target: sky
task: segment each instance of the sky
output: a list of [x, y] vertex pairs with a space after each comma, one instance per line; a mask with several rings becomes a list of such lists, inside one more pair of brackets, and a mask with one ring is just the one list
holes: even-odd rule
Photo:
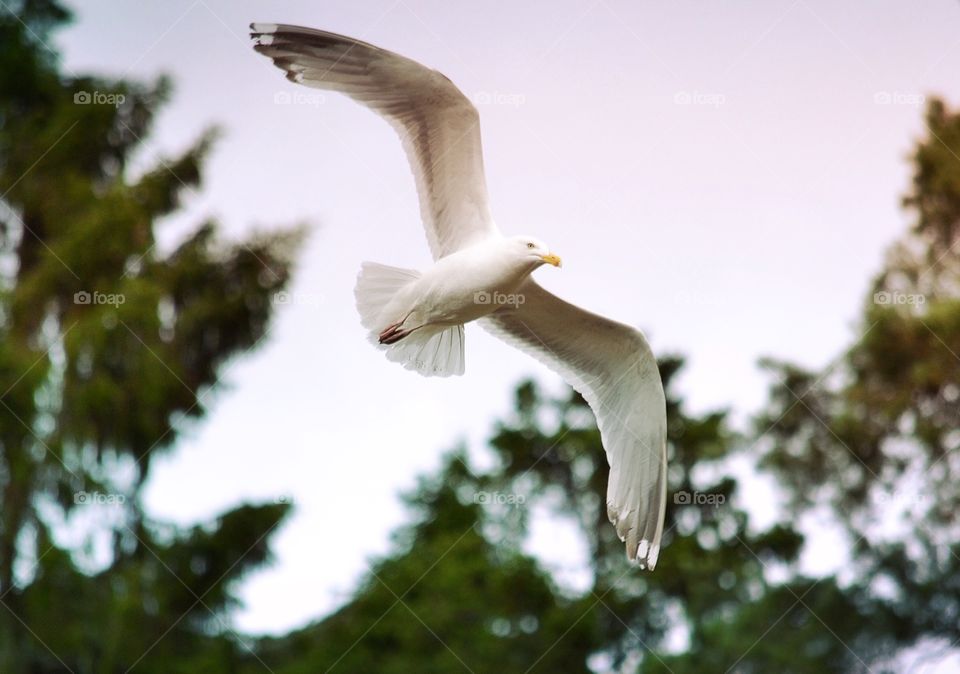
[[[912, 222], [899, 203], [909, 184], [908, 152], [923, 133], [923, 101], [933, 94], [959, 106], [960, 3], [944, 0], [923, 3], [807, 0], [732, 3], [583, 1], [460, 3], [435, 0], [335, 1], [169, 0], [160, 4], [87, 0], [74, 4], [76, 23], [54, 37], [66, 71], [148, 80], [166, 72], [174, 81], [174, 93], [132, 167], [134, 172], [183, 151], [212, 124], [224, 130], [206, 166], [203, 188], [187, 196], [185, 211], [160, 223], [160, 240], [167, 250], [203, 219], [216, 216], [229, 239], [305, 221], [311, 227], [289, 296], [260, 347], [225, 366], [222, 386], [207, 397], [209, 416], [186, 427], [172, 452], [154, 461], [144, 500], [150, 516], [188, 526], [244, 503], [291, 498], [295, 511], [274, 537], [275, 563], [242, 583], [235, 625], [242, 631], [278, 633], [308, 623], [344, 602], [372, 556], [389, 551], [389, 531], [408, 520], [396, 494], [413, 486], [416, 475], [437, 467], [442, 452], [467, 442], [479, 460], [494, 420], [508, 414], [517, 381], [533, 375], [550, 391], [561, 391], [558, 376], [474, 326], [467, 326], [467, 375], [443, 380], [423, 378], [389, 362], [366, 342], [353, 302], [353, 285], [362, 260], [420, 269], [430, 264], [413, 181], [399, 142], [384, 120], [342, 96], [296, 86], [249, 46], [250, 21], [294, 23], [344, 33], [406, 55], [445, 73], [480, 110], [491, 209], [504, 233], [536, 235], [564, 258], [564, 268], [536, 271], [538, 281], [566, 299], [644, 330], [657, 354], [682, 354], [688, 361], [677, 387], [692, 412], [728, 408], [741, 429], [762, 405], [770, 380], [756, 365], [766, 355], [821, 369], [860, 335], [857, 319], [885, 250]], [[559, 576], [575, 584], [583, 553], [573, 535], [545, 524], [530, 545]]]

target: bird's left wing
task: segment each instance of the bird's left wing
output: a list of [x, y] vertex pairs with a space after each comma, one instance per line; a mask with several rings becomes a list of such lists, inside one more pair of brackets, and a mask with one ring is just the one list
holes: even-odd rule
[[664, 519], [666, 490], [666, 423], [665, 400], [657, 363], [645, 338], [638, 330], [589, 312], [558, 298], [529, 279], [518, 291], [525, 299], [517, 308], [506, 307], [480, 321], [490, 332], [532, 355], [558, 373], [585, 398], [595, 414], [610, 467], [607, 497], [608, 516], [626, 545], [628, 557], [652, 570], [658, 558]]
[[452, 82], [442, 74], [405, 57], [358, 40], [329, 32], [290, 25], [255, 23], [250, 26], [256, 51], [269, 57], [292, 81], [308, 86], [344, 93], [387, 119], [399, 135], [414, 174], [428, 242], [435, 260], [498, 232], [489, 213], [477, 109]]

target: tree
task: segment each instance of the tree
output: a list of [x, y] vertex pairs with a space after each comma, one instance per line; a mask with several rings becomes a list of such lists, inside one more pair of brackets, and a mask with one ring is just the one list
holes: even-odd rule
[[[516, 527], [509, 526], [517, 508], [505, 497], [485, 491], [484, 480], [473, 473], [463, 452], [449, 454], [438, 474], [421, 480], [419, 487], [405, 499], [416, 521], [396, 534], [394, 553], [374, 562], [352, 601], [320, 622], [281, 638], [264, 640], [257, 649], [258, 656], [277, 674], [338, 670], [350, 672], [373, 671], [384, 673], [474, 671], [547, 671], [588, 672], [585, 662], [599, 638], [592, 625], [577, 620], [585, 611], [584, 599], [569, 599], [560, 594], [547, 573], [519, 549]], [[259, 663], [250, 658], [249, 672], [257, 672]], [[491, 541], [490, 528], [500, 532]]]
[[[267, 557], [266, 540], [287, 510], [279, 505], [239, 507], [206, 527], [182, 533], [146, 520], [137, 497], [154, 457], [175, 443], [178, 419], [201, 417], [222, 364], [256, 346], [265, 333], [272, 312], [271, 297], [288, 283], [297, 231], [258, 236], [234, 245], [218, 240], [216, 222], [202, 223], [169, 255], [156, 248], [157, 222], [177, 209], [184, 194], [196, 188], [215, 134], [207, 132], [186, 152], [134, 177], [125, 169], [129, 157], [149, 134], [154, 116], [170, 92], [164, 78], [152, 84], [62, 74], [48, 43], [49, 33], [70, 18], [57, 0], [25, 0], [7, 4], [0, 24], [0, 464], [0, 671], [105, 671], [132, 666], [147, 648], [176, 657], [139, 664], [138, 670], [198, 671], [192, 658], [236, 649], [233, 639], [210, 636], [225, 629], [221, 618], [230, 604], [229, 584]], [[64, 546], [63, 532], [80, 528], [94, 554]]]
[[[437, 475], [426, 478], [407, 500], [415, 509], [416, 523], [397, 534], [394, 552], [376, 562], [349, 602], [333, 614], [291, 635], [262, 641], [255, 651], [277, 674], [327, 670], [368, 671], [588, 671], [605, 663], [616, 667], [642, 664], [653, 672], [671, 657], [645, 648], [663, 644], [669, 632], [688, 620], [688, 638], [698, 649], [705, 648], [737, 609], [775, 591], [764, 577], [764, 564], [793, 562], [803, 539], [786, 526], [757, 534], [746, 531], [746, 515], [728, 503], [737, 485], [729, 478], [695, 485], [690, 473], [698, 455], [700, 466], [726, 457], [734, 436], [725, 429], [722, 412], [695, 419], [683, 413], [681, 403], [670, 395], [672, 477], [678, 488], [711, 498], [673, 507], [668, 515], [668, 559], [664, 569], [648, 575], [629, 566], [611, 526], [598, 515], [606, 490], [606, 464], [594, 418], [579, 394], [556, 399], [545, 398], [531, 381], [517, 387], [515, 418], [498, 424], [491, 442], [500, 468], [475, 475], [462, 452], [451, 455]], [[593, 588], [580, 596], [567, 596], [522, 548], [531, 507], [540, 504], [557, 505], [557, 515], [573, 517], [592, 548]], [[671, 358], [660, 364], [668, 389], [682, 362]], [[738, 646], [733, 643], [717, 655], [719, 661]]]
[[917, 216], [913, 229], [892, 247], [885, 266], [873, 281], [864, 312], [860, 339], [827, 372], [815, 373], [782, 363], [768, 363], [779, 380], [771, 392], [771, 403], [760, 424], [782, 417], [772, 434], [776, 441], [763, 456], [763, 462], [781, 482], [799, 513], [823, 505], [833, 512], [837, 525], [846, 530], [860, 584], [884, 589], [885, 605], [898, 619], [891, 630], [905, 640], [956, 644], [960, 606], [960, 550], [956, 503], [960, 497], [960, 462], [957, 455], [960, 390], [960, 262], [956, 249], [960, 233], [960, 113], [950, 112], [940, 99], [932, 99], [925, 114], [926, 137], [919, 142], [911, 160], [915, 176], [903, 204]]

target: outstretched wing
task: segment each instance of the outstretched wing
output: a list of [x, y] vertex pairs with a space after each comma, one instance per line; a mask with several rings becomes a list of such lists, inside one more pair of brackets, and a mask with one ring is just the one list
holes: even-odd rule
[[524, 294], [524, 302], [517, 308], [505, 308], [480, 321], [486, 329], [509, 343], [529, 353], [557, 372], [585, 398], [595, 414], [610, 467], [607, 497], [608, 515], [626, 546], [628, 557], [653, 570], [658, 557], [664, 520], [666, 489], [666, 422], [665, 399], [656, 361], [644, 336], [636, 329], [591, 313], [556, 297], [530, 279], [516, 292]]
[[388, 120], [400, 136], [415, 177], [426, 234], [433, 256], [437, 259], [497, 232], [489, 213], [477, 110], [455, 85], [443, 75], [412, 60], [361, 41], [329, 32], [290, 25], [255, 23], [250, 26], [256, 50], [272, 59], [291, 81], [317, 88], [341, 92], [362, 103]]

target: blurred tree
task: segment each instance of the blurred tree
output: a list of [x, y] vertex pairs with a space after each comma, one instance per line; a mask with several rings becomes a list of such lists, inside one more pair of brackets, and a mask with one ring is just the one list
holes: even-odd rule
[[[653, 573], [641, 573], [627, 563], [621, 544], [601, 509], [608, 469], [592, 414], [579, 394], [552, 400], [529, 381], [517, 388], [515, 418], [499, 424], [491, 443], [499, 460], [499, 469], [478, 476], [469, 470], [464, 454], [451, 455], [438, 475], [424, 480], [408, 501], [418, 511], [418, 523], [398, 533], [394, 553], [374, 564], [352, 600], [331, 616], [288, 636], [261, 641], [256, 653], [277, 674], [340, 669], [344, 671], [585, 671], [598, 670], [698, 672], [735, 667], [742, 671], [851, 671], [844, 644], [830, 636], [804, 604], [835, 617], [840, 609], [848, 622], [835, 628], [849, 641], [860, 638], [863, 624], [848, 619], [874, 607], [860, 607], [830, 579], [798, 579], [793, 572], [803, 538], [787, 525], [756, 533], [747, 529], [747, 514], [733, 505], [737, 482], [724, 476], [723, 463], [737, 444], [720, 413], [689, 417], [670, 390], [682, 362], [670, 357], [661, 363], [670, 409], [671, 483], [680, 497], [669, 507], [663, 564]], [[589, 544], [592, 588], [575, 597], [553, 586], [549, 575], [521, 551], [531, 511], [541, 505], [577, 525]], [[793, 580], [783, 585], [770, 581], [770, 568], [783, 569]], [[249, 673], [261, 664], [248, 656]]]
[[[594, 645], [594, 654], [618, 670], [632, 671], [642, 665], [644, 671], [702, 671], [730, 667], [760, 633], [733, 633], [724, 629], [743, 608], [769, 597], [776, 590], [767, 579], [767, 567], [793, 569], [804, 538], [787, 524], [762, 532], [749, 531], [747, 514], [734, 503], [739, 483], [728, 475], [727, 462], [740, 444], [726, 426], [726, 413], [716, 412], [697, 417], [687, 414], [672, 388], [683, 361], [667, 357], [659, 363], [667, 397], [669, 473], [668, 506], [661, 563], [653, 573], [640, 573], [626, 561], [621, 544], [606, 516], [605, 501], [608, 470], [594, 418], [582, 397], [575, 393], [559, 399], [546, 399], [531, 382], [517, 390], [517, 417], [509, 423], [501, 423], [491, 443], [502, 466], [497, 476], [504, 489], [526, 493], [528, 507], [541, 503], [578, 526], [591, 549], [592, 590], [583, 598], [592, 606], [582, 621], [594, 624], [594, 631], [604, 637]], [[752, 617], [756, 623], [770, 617], [765, 613]], [[685, 649], [685, 656], [670, 655], [679, 648]], [[718, 636], [724, 641], [722, 650], [716, 642]]]
[[[222, 614], [230, 603], [229, 583], [266, 558], [266, 538], [286, 512], [285, 506], [241, 507], [208, 526], [189, 532], [170, 532], [146, 522], [137, 497], [155, 455], [176, 441], [178, 419], [200, 417], [221, 365], [259, 343], [271, 315], [271, 296], [287, 283], [297, 232], [258, 237], [234, 246], [218, 242], [215, 223], [203, 223], [169, 255], [156, 249], [156, 223], [176, 211], [184, 194], [199, 185], [202, 162], [214, 136], [209, 132], [184, 153], [134, 178], [126, 169], [128, 159], [141, 145], [170, 88], [163, 78], [152, 85], [63, 74], [49, 43], [50, 32], [70, 18], [57, 0], [23, 0], [4, 3], [0, 19], [0, 605], [0, 671], [120, 671], [138, 663], [138, 671], [205, 671], [190, 658], [227, 653], [237, 645], [226, 637]], [[155, 658], [137, 661], [151, 647]]]
[[48, 538], [37, 541], [46, 552], [36, 570], [34, 580], [18, 594], [17, 615], [19, 625], [16, 663], [31, 672], [124, 672], [128, 671], [166, 673], [235, 672], [242, 662], [241, 653], [253, 653], [253, 643], [233, 631], [226, 612], [236, 604], [229, 591], [232, 584], [268, 559], [268, 537], [286, 513], [286, 504], [246, 506], [231, 511], [212, 523], [183, 532], [163, 528], [162, 535], [147, 531], [100, 573], [88, 574], [78, 570], [69, 552]]
[[768, 411], [758, 420], [761, 427], [773, 424], [763, 463], [783, 485], [797, 514], [820, 508], [832, 513], [835, 525], [846, 532], [857, 581], [885, 598], [885, 607], [899, 618], [894, 628], [903, 640], [955, 645], [960, 638], [960, 535], [957, 506], [960, 501], [960, 371], [960, 257], [956, 249], [960, 234], [960, 113], [950, 112], [940, 99], [930, 100], [925, 117], [926, 134], [912, 155], [913, 182], [903, 204], [917, 216], [914, 228], [891, 248], [886, 265], [874, 280], [864, 311], [859, 340], [824, 372], [809, 372], [786, 363], [767, 362], [776, 379]]
[[[518, 510], [509, 495], [485, 491], [485, 480], [471, 473], [464, 453], [448, 454], [444, 466], [407, 498], [417, 522], [397, 533], [394, 553], [374, 563], [351, 603], [314, 625], [281, 638], [264, 640], [257, 650], [260, 659], [278, 674], [291, 674], [324, 671], [439, 674], [456, 671], [497, 671], [588, 672], [586, 661], [599, 639], [592, 625], [577, 621], [587, 608], [585, 599], [567, 599], [558, 592], [547, 573], [520, 551], [516, 526], [509, 526]], [[261, 663], [248, 656], [250, 673], [262, 670]]]

